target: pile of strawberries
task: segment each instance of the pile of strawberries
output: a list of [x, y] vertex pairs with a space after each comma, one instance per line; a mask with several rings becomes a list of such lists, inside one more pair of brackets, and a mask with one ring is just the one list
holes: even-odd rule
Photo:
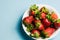
[[41, 37], [44, 38], [50, 37], [60, 26], [60, 19], [58, 19], [58, 17], [56, 13], [52, 12], [50, 13], [52, 14], [50, 14], [48, 9], [46, 7], [42, 7], [39, 11], [38, 6], [34, 5], [33, 4], [30, 8], [29, 15], [30, 16], [28, 16], [23, 19], [23, 23], [26, 27], [28, 32], [32, 33], [29, 35], [35, 38]]

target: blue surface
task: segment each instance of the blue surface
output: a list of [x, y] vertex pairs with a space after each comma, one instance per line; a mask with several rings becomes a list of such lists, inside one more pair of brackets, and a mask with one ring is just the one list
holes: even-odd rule
[[[31, 4], [47, 4], [52, 6], [53, 7], [60, 13], [60, 8], [59, 3], [60, 5], [60, 0], [0, 0], [0, 40], [32, 40], [32, 39], [28, 37], [25, 33], [22, 28], [21, 23], [22, 20], [21, 19], [24, 13], [29, 7]], [[57, 33], [59, 34], [55, 37], [49, 40], [60, 40], [60, 33]], [[20, 29], [19, 30], [19, 28], [20, 28]]]

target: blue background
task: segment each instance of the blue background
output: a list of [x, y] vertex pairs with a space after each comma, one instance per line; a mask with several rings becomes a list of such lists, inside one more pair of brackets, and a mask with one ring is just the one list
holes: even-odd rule
[[[22, 28], [21, 23], [22, 20], [21, 19], [24, 13], [29, 7], [31, 4], [47, 4], [53, 7], [60, 13], [60, 5], [59, 7], [60, 3], [60, 0], [0, 0], [0, 40], [34, 40], [32, 39], [26, 35]], [[55, 36], [57, 37], [55, 37], [49, 40], [60, 40], [60, 33], [57, 33], [59, 34]]]

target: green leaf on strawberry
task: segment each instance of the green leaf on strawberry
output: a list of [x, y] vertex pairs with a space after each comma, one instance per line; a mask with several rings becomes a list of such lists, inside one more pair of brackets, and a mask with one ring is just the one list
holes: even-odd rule
[[34, 26], [32, 24], [28, 24], [30, 25], [27, 25], [27, 29], [26, 29], [29, 33], [33, 28]]
[[39, 38], [40, 37], [38, 33], [34, 33], [34, 34], [29, 35], [36, 38]]
[[41, 23], [38, 22], [35, 24], [37, 28], [39, 27]]
[[40, 18], [40, 14], [41, 14], [38, 9], [37, 11], [36, 9], [35, 14], [35, 19], [39, 20]]
[[52, 19], [50, 14], [48, 14], [47, 13], [46, 18], [52, 22], [52, 23], [56, 21], [57, 20], [54, 20]]
[[31, 36], [37, 38], [41, 37], [40, 36], [40, 32], [38, 30], [34, 29], [34, 31], [33, 29], [30, 35]]
[[46, 33], [45, 35], [44, 30], [43, 32], [42, 30], [40, 35], [43, 39], [46, 38]]
[[35, 3], [34, 6], [33, 4], [30, 8], [30, 10], [36, 11], [34, 10], [38, 10], [38, 5], [37, 7]]
[[42, 7], [40, 11], [45, 13], [48, 14], [49, 12], [49, 11], [46, 7]]

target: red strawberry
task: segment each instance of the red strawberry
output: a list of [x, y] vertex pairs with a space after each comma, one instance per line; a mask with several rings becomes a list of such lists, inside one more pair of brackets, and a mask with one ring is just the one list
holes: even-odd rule
[[33, 22], [32, 21], [34, 20], [33, 16], [29, 16], [28, 20], [29, 18], [29, 21]]
[[47, 19], [43, 19], [42, 24], [43, 22], [44, 26], [50, 26], [51, 22]]
[[44, 29], [44, 27], [40, 20], [35, 20], [35, 25], [37, 29], [42, 30]]
[[46, 14], [45, 13], [41, 13], [41, 18], [44, 19], [46, 18]]
[[54, 23], [55, 27], [58, 28], [60, 27], [60, 19], [59, 19], [55, 22]]
[[27, 16], [23, 21], [26, 23], [30, 24], [31, 23], [29, 19], [28, 18]]
[[55, 30], [54, 28], [50, 28], [50, 27], [46, 29], [45, 32], [47, 37], [50, 37], [53, 33]]
[[43, 24], [39, 24], [41, 25], [37, 28], [40, 30], [43, 30], [44, 28]]
[[32, 23], [33, 19], [34, 20], [33, 16], [29, 16], [25, 18], [24, 18], [23, 22], [24, 20], [24, 22], [29, 24]]
[[60, 23], [55, 22], [54, 24], [56, 28], [60, 27]]
[[58, 27], [60, 27], [60, 23], [57, 23]]
[[41, 33], [37, 30], [36, 29], [32, 30], [33, 35], [35, 33], [36, 33], [40, 34]]
[[34, 29], [33, 31], [32, 29], [31, 36], [36, 37], [36, 38], [40, 36], [40, 32], [38, 30]]
[[58, 18], [57, 14], [53, 13], [51, 15], [52, 19], [57, 20]]

